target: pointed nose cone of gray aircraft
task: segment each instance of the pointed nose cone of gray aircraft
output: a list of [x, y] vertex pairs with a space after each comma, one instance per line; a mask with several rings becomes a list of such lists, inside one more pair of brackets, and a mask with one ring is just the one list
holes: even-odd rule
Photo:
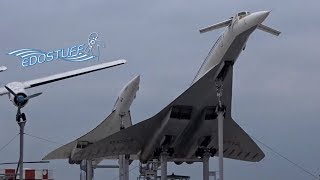
[[270, 11], [261, 11], [253, 13], [250, 15], [248, 16], [252, 16], [252, 20], [253, 18], [256, 24], [257, 25], [261, 24], [268, 16], [270, 13]]

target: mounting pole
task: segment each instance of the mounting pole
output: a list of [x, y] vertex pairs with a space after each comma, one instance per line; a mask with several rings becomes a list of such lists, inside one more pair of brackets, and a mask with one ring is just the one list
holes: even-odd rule
[[[24, 156], [23, 158], [24, 154], [24, 129], [26, 121], [27, 120], [23, 120], [19, 119], [21, 118], [20, 116], [19, 118], [18, 124], [20, 128], [20, 150], [19, 167], [19, 179], [22, 180], [23, 180], [23, 162]], [[18, 118], [17, 119], [18, 121]]]
[[[119, 180], [129, 180], [129, 162], [130, 156], [124, 155], [119, 155]], [[124, 114], [121, 114], [120, 112], [120, 131], [125, 129], [124, 123], [122, 117], [123, 119]]]
[[86, 160], [81, 160], [80, 165], [79, 163], [80, 171], [80, 180], [85, 180], [86, 178]]
[[127, 157], [125, 156], [127, 155], [119, 155], [119, 180], [129, 180], [129, 158]]
[[156, 180], [157, 178], [158, 164], [158, 159], [153, 159], [152, 164], [152, 168], [154, 172], [154, 179]]
[[216, 85], [218, 101], [218, 104], [216, 108], [217, 117], [218, 121], [218, 141], [219, 159], [219, 180], [223, 180], [223, 150], [224, 152], [223, 145], [223, 130], [224, 126], [223, 124], [225, 111], [225, 107], [223, 106], [221, 98], [222, 98], [223, 84], [222, 80], [218, 79], [217, 78]]
[[164, 151], [160, 154], [161, 168], [161, 180], [167, 180], [167, 161], [168, 153], [165, 151]]
[[210, 154], [209, 152], [205, 152], [203, 156], [203, 180], [209, 180], [209, 162]]
[[216, 178], [216, 171], [210, 171], [209, 174], [209, 176], [213, 177], [212, 176], [214, 177], [214, 180], [218, 180]]
[[124, 168], [124, 161], [123, 163], [124, 159], [124, 155], [119, 155], [119, 180], [123, 180], [124, 178], [124, 170], [123, 172]]
[[223, 180], [223, 125], [224, 117], [224, 113], [223, 111], [219, 111], [218, 114], [218, 133], [219, 149], [219, 180]]
[[126, 155], [124, 157], [124, 171], [123, 169], [124, 173], [124, 180], [129, 180], [129, 162], [130, 156]]
[[86, 160], [86, 180], [92, 180], [93, 178], [93, 172], [92, 161], [90, 160]]

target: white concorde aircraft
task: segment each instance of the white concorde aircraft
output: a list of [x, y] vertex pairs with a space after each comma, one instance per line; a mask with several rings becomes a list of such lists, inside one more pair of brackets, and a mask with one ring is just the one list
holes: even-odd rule
[[[118, 60], [114, 61], [91, 66], [66, 72], [53, 75], [41, 78], [23, 82], [14, 82], [8, 83], [5, 87], [1, 88], [0, 89], [0, 96], [8, 94], [9, 96], [10, 101], [16, 106], [20, 108], [24, 107], [28, 102], [30, 98], [31, 98], [41, 94], [40, 93], [34, 94], [36, 95], [30, 95], [28, 98], [28, 95], [25, 90], [31, 88], [66, 79], [81, 75], [87, 74], [93, 72], [98, 71], [116, 66], [121, 65], [126, 63], [126, 60]], [[13, 92], [8, 92], [11, 91]]]
[[[75, 163], [79, 165], [80, 161], [73, 161], [73, 155], [80, 150], [88, 146], [89, 145], [94, 143], [123, 129], [130, 127], [132, 124], [130, 112], [130, 107], [132, 103], [136, 96], [137, 91], [139, 90], [140, 76], [137, 76], [127, 83], [121, 91], [117, 99], [111, 114], [100, 124], [95, 128], [91, 131], [77, 139], [65, 145], [60, 147], [46, 155], [43, 159], [49, 160], [58, 159], [69, 159], [70, 165]], [[104, 158], [93, 159], [92, 165], [94, 166], [99, 164]], [[118, 159], [118, 155], [114, 157], [105, 157], [108, 159]]]
[[233, 66], [242, 51], [245, 49], [247, 41], [252, 32], [258, 29], [278, 36], [280, 32], [261, 24], [269, 16], [269, 11], [254, 12], [256, 13], [241, 12], [230, 18], [224, 21], [200, 30], [201, 34], [202, 33], [224, 27], [226, 28], [224, 32], [215, 43], [201, 67], [192, 84], [188, 89], [158, 113], [154, 116], [130, 127], [105, 138], [89, 146], [75, 154], [73, 158], [78, 160], [85, 159], [89, 160], [95, 158], [118, 155], [138, 155], [139, 160], [144, 163], [150, 160], [159, 158], [160, 154], [164, 151], [169, 154], [167, 161], [173, 161], [177, 164], [184, 162], [191, 163], [200, 159], [203, 155], [205, 150], [210, 150], [211, 155], [215, 155], [218, 148], [218, 126], [217, 117], [221, 111], [215, 111], [218, 104], [217, 83], [223, 86], [223, 93], [221, 99], [225, 108], [223, 127], [224, 134], [223, 135], [223, 156], [227, 158], [255, 162], [259, 161], [265, 157], [264, 153], [243, 129], [235, 122], [231, 116]]

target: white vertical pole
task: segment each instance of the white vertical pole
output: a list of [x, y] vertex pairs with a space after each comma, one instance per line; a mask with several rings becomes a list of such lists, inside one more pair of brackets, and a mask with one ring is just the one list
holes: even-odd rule
[[217, 116], [218, 120], [218, 136], [219, 152], [219, 180], [223, 180], [223, 126], [224, 116], [224, 112], [220, 109], [218, 109], [218, 118]]
[[123, 155], [119, 155], [119, 180], [123, 180], [124, 178], [124, 162], [125, 156]]
[[160, 156], [161, 162], [161, 180], [167, 180], [167, 159], [168, 153], [166, 152], [162, 152]]
[[124, 156], [124, 165], [123, 169], [124, 177], [123, 175], [124, 179], [122, 180], [129, 180], [129, 157]]
[[86, 169], [86, 160], [82, 160], [79, 166], [80, 168], [80, 180], [85, 180], [86, 176], [86, 171], [85, 173]]
[[203, 156], [203, 180], [209, 180], [209, 162], [210, 154], [207, 152], [205, 152]]
[[91, 160], [87, 160], [86, 163], [86, 180], [92, 180], [93, 174], [92, 175], [93, 170], [92, 165], [92, 161]]
[[124, 155], [119, 155], [119, 180], [129, 180], [129, 158], [125, 158], [127, 157]]

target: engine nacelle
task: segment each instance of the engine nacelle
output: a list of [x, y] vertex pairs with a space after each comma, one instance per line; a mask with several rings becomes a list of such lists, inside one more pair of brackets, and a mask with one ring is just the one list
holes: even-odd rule
[[6, 86], [12, 90], [12, 91], [16, 93], [16, 98], [13, 94], [9, 93], [9, 98], [12, 103], [16, 106], [18, 107], [20, 104], [20, 107], [24, 107], [28, 102], [28, 100], [26, 100], [27, 94], [24, 88], [24, 85], [20, 82], [12, 82], [6, 85]]
[[73, 158], [75, 154], [88, 146], [92, 144], [93, 143], [91, 143], [87, 141], [78, 141], [75, 145], [73, 149], [69, 158], [69, 164], [80, 164], [81, 162], [81, 160], [74, 160], [74, 158]]
[[81, 165], [81, 162], [83, 161], [79, 160], [79, 161], [74, 160], [70, 157], [69, 156], [68, 163], [70, 164], [74, 164]]

